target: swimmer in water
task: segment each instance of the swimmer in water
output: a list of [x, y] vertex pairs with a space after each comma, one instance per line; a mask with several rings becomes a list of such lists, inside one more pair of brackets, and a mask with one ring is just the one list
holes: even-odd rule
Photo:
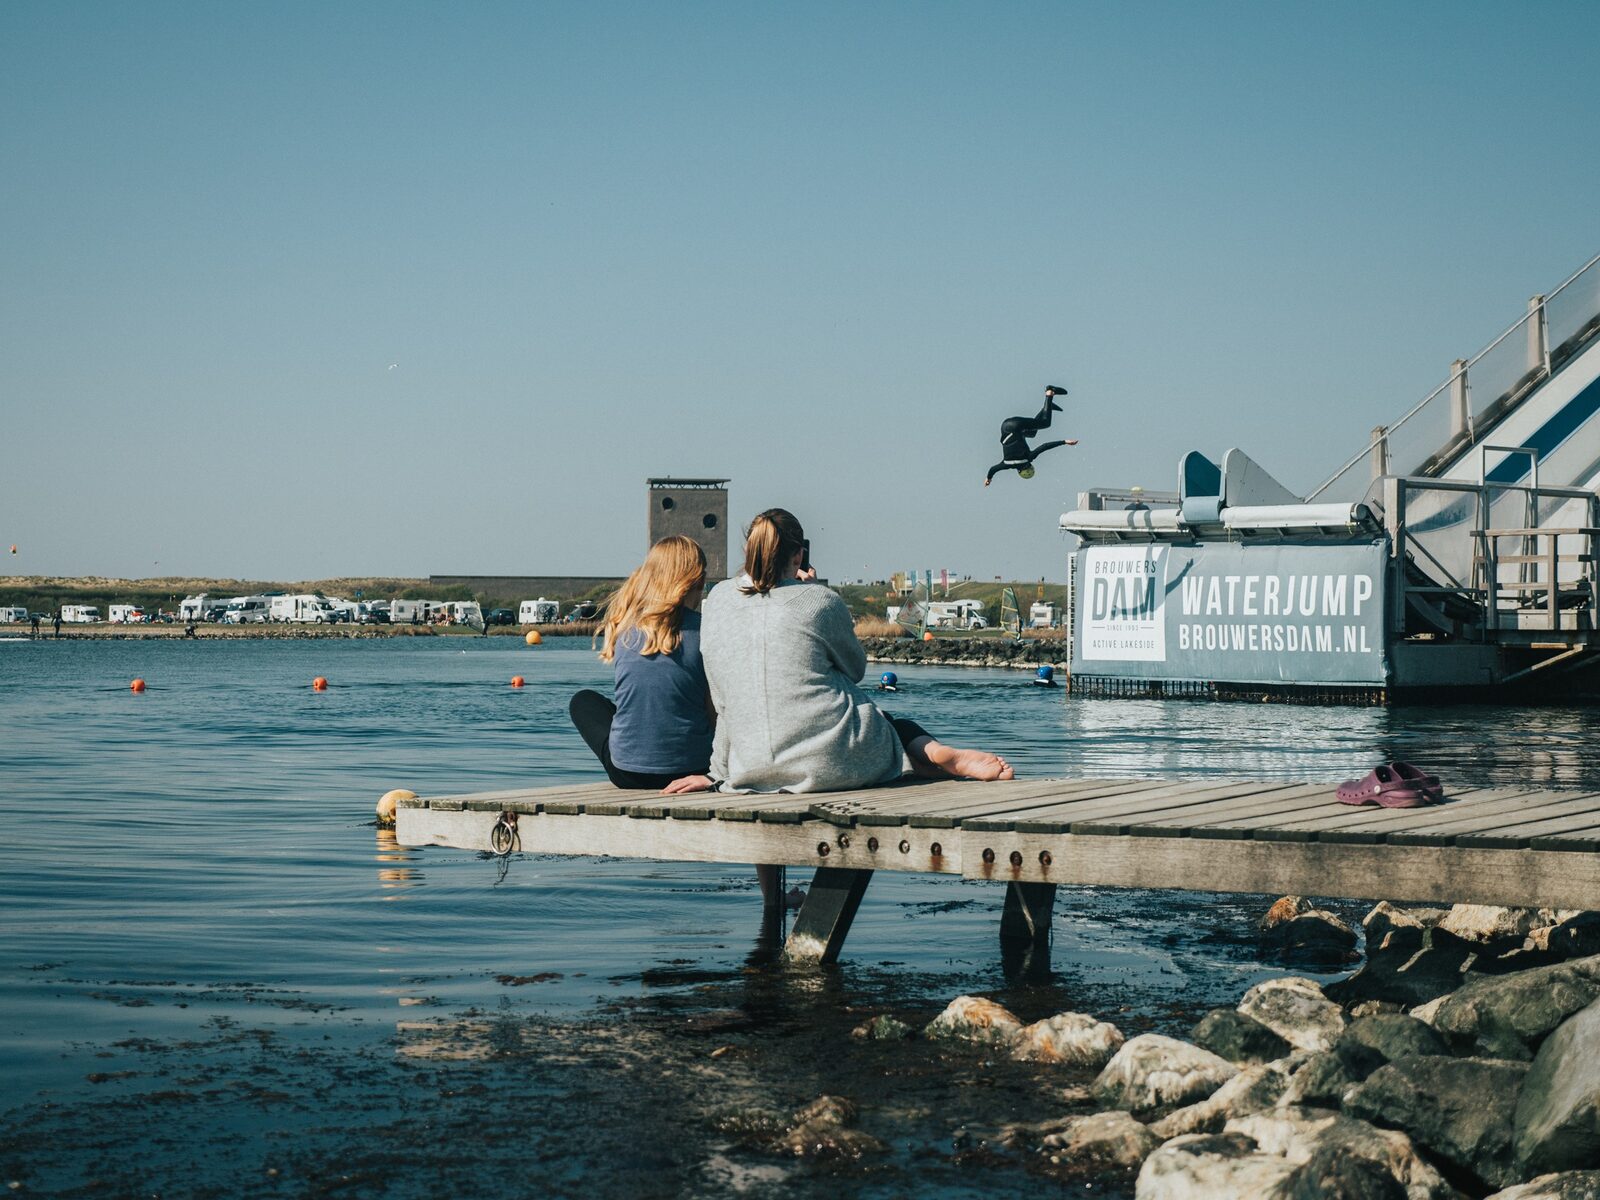
[[897, 675], [891, 671], [882, 672], [878, 686], [878, 690], [883, 691], [894, 692], [898, 691], [898, 682]]
[[1050, 425], [1053, 413], [1061, 410], [1054, 397], [1067, 394], [1066, 389], [1053, 385], [1045, 388], [1046, 402], [1036, 417], [1010, 417], [1001, 423], [1001, 444], [1003, 459], [988, 470], [984, 486], [990, 486], [995, 475], [1004, 470], [1016, 470], [1021, 478], [1030, 479], [1036, 473], [1032, 463], [1042, 453], [1061, 446], [1078, 444], [1076, 439], [1065, 439], [1048, 442], [1031, 448], [1026, 440]]

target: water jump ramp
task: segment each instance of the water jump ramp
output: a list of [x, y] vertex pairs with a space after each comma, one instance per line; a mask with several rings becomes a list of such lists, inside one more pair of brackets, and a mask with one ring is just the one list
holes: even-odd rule
[[1445, 383], [1371, 440], [1307, 497], [1296, 496], [1237, 448], [1215, 461], [1196, 451], [1183, 456], [1175, 493], [1085, 492], [1059, 525], [1079, 539], [1070, 561], [1071, 690], [1081, 694], [1381, 703], [1409, 699], [1559, 699], [1600, 690], [1600, 584], [1596, 548], [1600, 519], [1600, 263], [1599, 256], [1547, 296], [1535, 296], [1521, 319], [1474, 358], [1455, 362]]

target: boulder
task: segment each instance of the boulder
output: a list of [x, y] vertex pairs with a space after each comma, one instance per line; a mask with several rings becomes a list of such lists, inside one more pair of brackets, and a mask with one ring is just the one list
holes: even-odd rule
[[1295, 1048], [1312, 1052], [1330, 1049], [1345, 1027], [1346, 1020], [1341, 1008], [1326, 997], [1318, 984], [1295, 976], [1265, 981], [1248, 990], [1238, 1006], [1240, 1012], [1266, 1025]]
[[1527, 1182], [1493, 1194], [1485, 1200], [1600, 1200], [1600, 1171], [1572, 1171], [1544, 1175]]
[[1224, 1197], [1249, 1197], [1253, 1200], [1277, 1200], [1288, 1196], [1287, 1187], [1297, 1168], [1283, 1157], [1260, 1153], [1253, 1140], [1240, 1134], [1195, 1134], [1172, 1139], [1151, 1153], [1137, 1176], [1135, 1200], [1213, 1200]]
[[1262, 949], [1273, 954], [1303, 959], [1346, 961], [1353, 957], [1357, 938], [1355, 931], [1336, 914], [1316, 908], [1302, 897], [1286, 896], [1277, 901], [1257, 923]]
[[1526, 1175], [1538, 1171], [1569, 1171], [1600, 1165], [1600, 1001], [1565, 1021], [1541, 1045], [1529, 1069], [1515, 1111], [1514, 1132], [1515, 1154]]
[[1210, 1095], [1237, 1073], [1236, 1067], [1213, 1053], [1177, 1039], [1147, 1033], [1131, 1039], [1122, 1046], [1091, 1085], [1092, 1094], [1100, 1104], [1141, 1114], [1153, 1114], [1191, 1104]]
[[1448, 997], [1448, 993], [1410, 1009], [1408, 1014], [1432, 1027], [1439, 1008]]
[[1347, 1114], [1382, 1126], [1403, 1130], [1420, 1148], [1455, 1171], [1459, 1177], [1477, 1190], [1508, 1186], [1519, 1178], [1512, 1157], [1512, 1121], [1527, 1065], [1519, 1062], [1477, 1058], [1457, 1059], [1446, 1056], [1403, 1057], [1380, 1068], [1346, 1095], [1344, 1107]]
[[879, 1139], [850, 1127], [858, 1116], [856, 1106], [846, 1099], [825, 1094], [793, 1113], [789, 1122], [789, 1128], [771, 1143], [771, 1148], [779, 1153], [812, 1158], [857, 1158], [867, 1153], [877, 1153], [888, 1149]]
[[1560, 923], [1536, 928], [1530, 932], [1524, 944], [1526, 950], [1546, 953], [1564, 959], [1593, 956], [1600, 953], [1600, 912], [1579, 912], [1567, 915]]
[[1390, 1061], [1412, 1055], [1434, 1056], [1449, 1054], [1449, 1049], [1444, 1040], [1430, 1025], [1407, 1014], [1384, 1013], [1359, 1018], [1351, 1022], [1335, 1045], [1335, 1051], [1356, 1080], [1363, 1080], [1374, 1071]]
[[905, 1040], [914, 1036], [915, 1032], [911, 1026], [888, 1014], [883, 1014], [866, 1022], [852, 1030], [852, 1038], [864, 1040]]
[[1102, 1068], [1124, 1043], [1124, 1036], [1115, 1026], [1087, 1015], [1075, 1013], [1061, 1013], [1024, 1027], [1011, 1047], [1014, 1057], [1024, 1060], [1052, 1062], [1097, 1069]]
[[1292, 1071], [1299, 1060], [1285, 1059], [1280, 1061], [1250, 1067], [1242, 1070], [1205, 1099], [1175, 1111], [1151, 1125], [1151, 1131], [1163, 1140], [1187, 1134], [1220, 1132], [1229, 1119], [1270, 1108], [1277, 1104], [1289, 1085]]
[[1464, 940], [1484, 944], [1503, 942], [1521, 943], [1534, 928], [1549, 924], [1554, 914], [1549, 910], [1464, 904], [1455, 904], [1437, 926]]
[[[1410, 1008], [1424, 1003], [1462, 986], [1463, 971], [1474, 964], [1483, 949], [1436, 926], [1426, 926], [1399, 909], [1375, 919], [1368, 927], [1367, 960], [1352, 976], [1327, 986], [1325, 995], [1345, 1005], [1371, 1000], [1386, 1001]], [[1373, 928], [1383, 930], [1375, 940]]]
[[1531, 1060], [1541, 1041], [1566, 1019], [1600, 997], [1600, 957], [1591, 957], [1472, 982], [1441, 1001], [1430, 1022], [1445, 1038], [1454, 1052], [1489, 1057]]
[[1319, 1108], [1336, 1110], [1342, 1107], [1345, 1094], [1359, 1082], [1339, 1054], [1331, 1051], [1314, 1054], [1291, 1078], [1280, 1101], [1280, 1106]]
[[1111, 1111], [1073, 1119], [1061, 1130], [1044, 1137], [1040, 1152], [1049, 1154], [1053, 1162], [1099, 1170], [1135, 1171], [1161, 1140], [1147, 1127], [1124, 1111]]
[[1023, 1029], [1021, 1021], [1007, 1009], [995, 1002], [982, 997], [960, 996], [951, 1002], [943, 1012], [924, 1028], [924, 1036], [932, 1040], [946, 1040], [965, 1041], [988, 1045], [1009, 1046], [1016, 1042]]
[[1256, 1142], [1260, 1152], [1280, 1155], [1299, 1165], [1284, 1194], [1297, 1200], [1340, 1197], [1349, 1200], [1377, 1200], [1396, 1195], [1412, 1200], [1456, 1200], [1456, 1190], [1420, 1153], [1416, 1145], [1402, 1132], [1382, 1129], [1348, 1116], [1312, 1110], [1282, 1109], [1229, 1121], [1224, 1133], [1243, 1134]]
[[1190, 1036], [1195, 1043], [1229, 1061], [1242, 1065], [1273, 1061], [1289, 1054], [1292, 1048], [1287, 1041], [1259, 1021], [1234, 1009], [1215, 1009], [1207, 1013], [1193, 1029]]

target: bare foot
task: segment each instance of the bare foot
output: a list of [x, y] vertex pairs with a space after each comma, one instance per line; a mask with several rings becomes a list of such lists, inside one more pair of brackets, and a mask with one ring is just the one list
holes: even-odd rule
[[936, 741], [930, 741], [918, 749], [929, 764], [946, 776], [981, 781], [1009, 780], [1014, 777], [1013, 769], [1002, 757], [982, 751], [952, 747]]

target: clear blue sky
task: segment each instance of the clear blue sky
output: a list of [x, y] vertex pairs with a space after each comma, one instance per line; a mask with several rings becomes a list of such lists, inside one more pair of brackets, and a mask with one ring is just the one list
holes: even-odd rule
[[[1600, 248], [1596, 4], [837, 4], [7, 3], [0, 5], [0, 543], [19, 545], [12, 572], [313, 578], [338, 573], [622, 573], [642, 555], [647, 475], [728, 475], [734, 519], [782, 504], [808, 525], [819, 566], [836, 579], [921, 565], [984, 576], [1065, 577], [1057, 515], [1088, 485], [1171, 487], [1181, 451], [1241, 446], [1295, 489], [1308, 489], [1487, 340]], [[1063, 426], [1082, 443], [1043, 459], [1037, 479], [981, 486], [1004, 416], [1034, 410], [1047, 382], [1071, 388]]]

